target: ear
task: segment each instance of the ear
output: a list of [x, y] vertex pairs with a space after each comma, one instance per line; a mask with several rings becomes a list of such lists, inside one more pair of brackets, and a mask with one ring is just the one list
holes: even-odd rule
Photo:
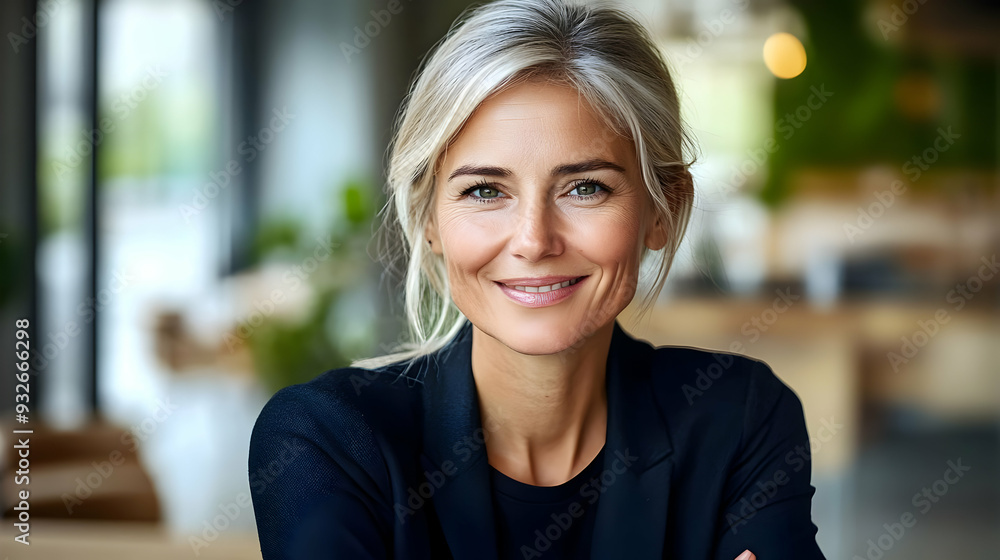
[[668, 232], [665, 224], [659, 215], [655, 211], [651, 209], [651, 223], [645, 232], [644, 241], [645, 246], [654, 251], [661, 249], [666, 245], [668, 238]]
[[429, 248], [434, 254], [442, 254], [443, 252], [436, 220], [433, 214], [432, 215], [425, 226], [424, 232], [425, 242], [430, 241]]

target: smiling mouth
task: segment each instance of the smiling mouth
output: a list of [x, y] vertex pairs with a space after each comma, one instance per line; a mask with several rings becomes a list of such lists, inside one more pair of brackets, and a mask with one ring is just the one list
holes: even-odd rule
[[503, 285], [519, 291], [531, 293], [543, 293], [553, 291], [573, 285], [577, 283], [585, 277], [581, 276], [574, 279], [549, 285], [536, 287], [534, 286], [523, 286], [504, 284]]

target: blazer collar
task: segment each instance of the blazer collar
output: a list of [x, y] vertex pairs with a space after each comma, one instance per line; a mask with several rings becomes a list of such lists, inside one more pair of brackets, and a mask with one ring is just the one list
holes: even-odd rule
[[[597, 504], [597, 516], [592, 543], [592, 558], [625, 557], [638, 560], [662, 557], [670, 484], [671, 461], [666, 460], [672, 451], [665, 420], [656, 402], [651, 377], [651, 360], [654, 349], [648, 342], [631, 338], [616, 319], [606, 369], [608, 420], [602, 479], [602, 492]], [[471, 367], [472, 324], [467, 322], [445, 347], [429, 356], [431, 360], [424, 377], [424, 452], [421, 459], [426, 470], [445, 474], [444, 482], [431, 496], [447, 542], [456, 560], [475, 559], [496, 560], [497, 551], [489, 470], [478, 399]]]

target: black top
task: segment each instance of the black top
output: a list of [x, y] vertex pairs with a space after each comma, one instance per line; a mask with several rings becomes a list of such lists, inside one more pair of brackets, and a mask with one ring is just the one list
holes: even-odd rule
[[590, 560], [590, 542], [596, 517], [596, 505], [600, 496], [603, 447], [593, 461], [572, 479], [560, 485], [548, 487], [526, 484], [510, 478], [491, 466], [490, 470], [499, 560], [560, 559]]

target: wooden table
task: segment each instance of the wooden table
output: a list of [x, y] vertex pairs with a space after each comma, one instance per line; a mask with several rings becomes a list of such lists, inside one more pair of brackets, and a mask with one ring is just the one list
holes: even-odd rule
[[3, 544], [3, 555], [12, 560], [106, 560], [110, 558], [134, 560], [172, 560], [182, 558], [192, 558], [212, 560], [252, 560], [261, 558], [258, 539], [255, 533], [241, 533], [223, 534], [196, 553], [188, 541], [189, 535], [173, 535], [161, 526], [138, 522], [114, 522], [71, 520], [52, 520], [40, 519], [31, 521], [30, 546], [25, 546], [14, 542], [15, 533], [11, 519], [4, 519], [0, 533]]

